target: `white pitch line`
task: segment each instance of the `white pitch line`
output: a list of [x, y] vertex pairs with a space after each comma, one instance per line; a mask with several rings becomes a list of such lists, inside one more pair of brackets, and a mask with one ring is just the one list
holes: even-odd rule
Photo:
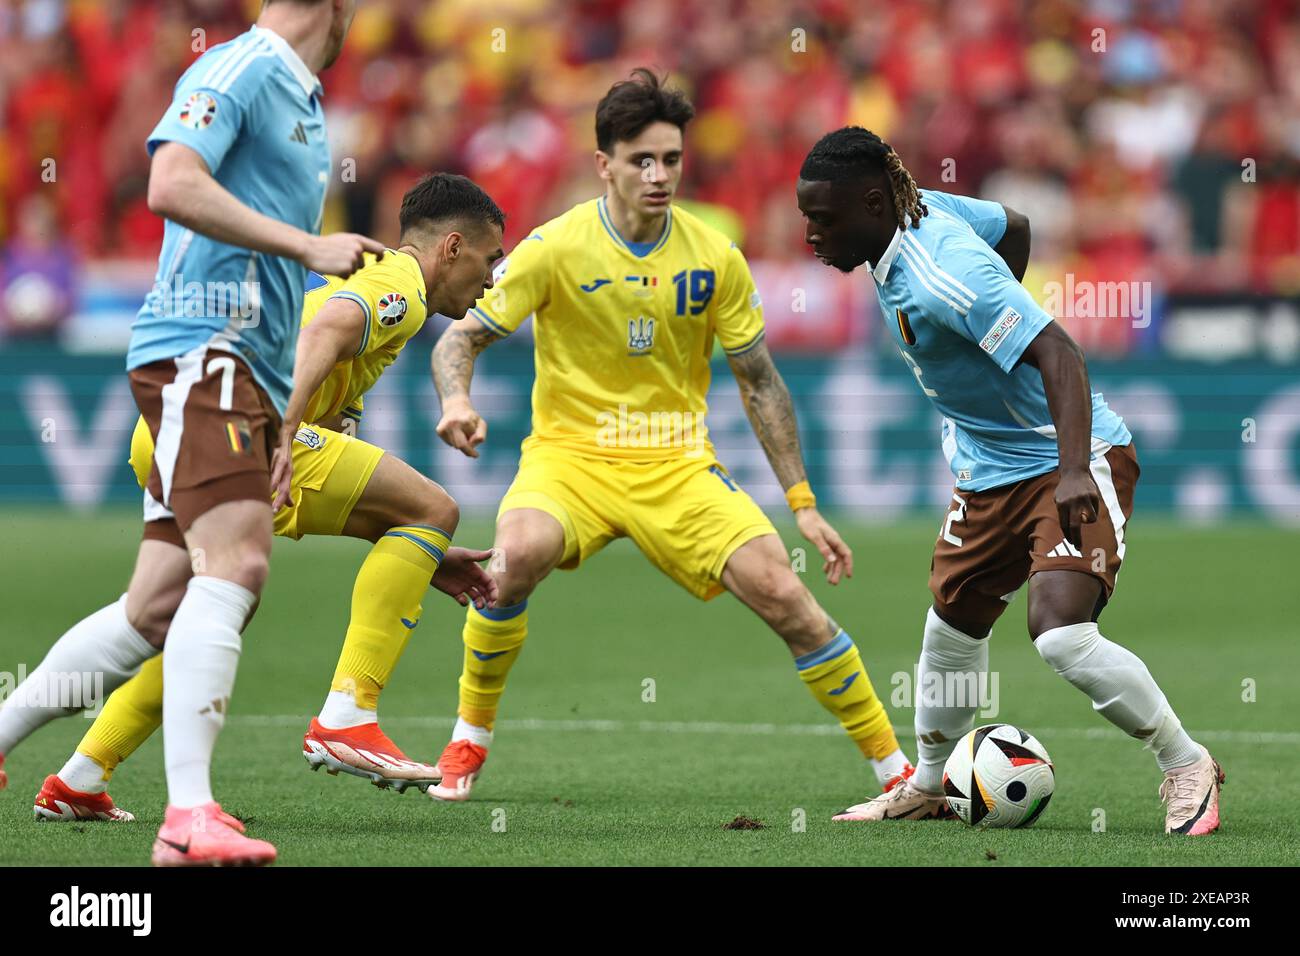
[[[708, 721], [674, 721], [524, 718], [499, 720], [496, 727], [508, 731], [693, 734], [748, 736], [840, 736], [844, 731], [836, 724], [787, 724]], [[1300, 746], [1300, 732], [1291, 731], [1190, 730], [1195, 739], [1208, 743], [1263, 744], [1290, 746]], [[1083, 740], [1120, 738], [1124, 735], [1116, 729], [1101, 726], [1090, 728], [1034, 728], [1033, 733], [1041, 740], [1060, 739]], [[307, 725], [310, 715], [231, 715], [225, 723], [237, 726], [288, 727], [298, 728]], [[455, 722], [454, 718], [430, 716], [384, 717], [384, 727], [431, 728], [451, 728]], [[895, 730], [901, 737], [910, 738], [914, 730], [909, 726], [896, 726]]]

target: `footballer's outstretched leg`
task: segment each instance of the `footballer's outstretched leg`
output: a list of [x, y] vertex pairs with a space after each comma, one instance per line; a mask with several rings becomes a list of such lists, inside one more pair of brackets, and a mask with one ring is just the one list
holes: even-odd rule
[[535, 587], [563, 559], [566, 533], [558, 520], [548, 513], [532, 508], [518, 508], [505, 511], [499, 518], [494, 550], [498, 557], [493, 573], [498, 583], [498, 606], [491, 609], [468, 608], [463, 634], [465, 654], [459, 685], [458, 719], [448, 744], [437, 762], [441, 782], [428, 790], [430, 797], [451, 803], [467, 800], [487, 757], [499, 704], [510, 669], [518, 657], [527, 634], [527, 599]]
[[735, 550], [728, 559], [721, 574], [721, 584], [766, 621], [788, 644], [799, 676], [819, 703], [837, 718], [848, 735], [871, 762], [880, 785], [886, 789], [909, 774], [910, 767], [900, 747], [887, 713], [875, 692], [857, 647], [849, 635], [830, 618], [791, 568], [779, 536], [768, 533], [750, 539]]
[[1047, 570], [1030, 577], [1029, 630], [1039, 654], [1060, 675], [1090, 698], [1096, 711], [1130, 736], [1143, 741], [1165, 776], [1158, 792], [1167, 807], [1165, 833], [1201, 837], [1220, 827], [1219, 790], [1226, 776], [1207, 750], [1188, 735], [1144, 663], [1137, 656], [1101, 635], [1096, 620], [1107, 598], [1099, 578], [1071, 570]]
[[[143, 540], [127, 595], [80, 621], [64, 634], [0, 708], [0, 767], [5, 754], [37, 729], [56, 718], [73, 714], [98, 703], [94, 695], [113, 692], [158, 652], [167, 632], [167, 623], [185, 591], [191, 572], [191, 560], [185, 550], [158, 540]], [[95, 674], [100, 682], [92, 688], [83, 687], [76, 700], [63, 700], [69, 675]]]
[[[352, 595], [351, 617], [331, 687], [319, 716], [313, 719], [303, 740], [303, 753], [311, 768], [362, 776], [381, 788], [392, 787], [400, 792], [413, 785], [423, 791], [440, 779], [435, 766], [410, 759], [378, 726], [378, 700], [421, 617], [423, 597], [447, 553], [460, 516], [456, 504], [442, 488], [400, 460], [384, 454], [375, 464], [361, 495], [344, 524], [343, 534], [376, 542], [358, 572]], [[372, 447], [353, 441], [351, 446]], [[348, 469], [336, 467], [332, 475]]]
[[[980, 678], [988, 669], [988, 634], [999, 607], [988, 608], [986, 618], [977, 622], [959, 609], [944, 607], [942, 616], [933, 605], [927, 612], [922, 649], [917, 668], [917, 686], [915, 698], [915, 722], [918, 751], [916, 770], [887, 788], [885, 793], [849, 808], [832, 818], [839, 821], [875, 821], [899, 819], [955, 819], [942, 794], [943, 767], [956, 744], [973, 727], [979, 700], [949, 698], [947, 688], [986, 686]], [[971, 634], [985, 635], [978, 639]]]

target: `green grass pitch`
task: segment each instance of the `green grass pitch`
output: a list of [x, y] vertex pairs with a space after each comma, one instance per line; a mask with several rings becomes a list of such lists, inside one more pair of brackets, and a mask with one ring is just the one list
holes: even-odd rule
[[[1300, 830], [1280, 795], [1300, 790], [1300, 736], [1294, 706], [1300, 673], [1294, 533], [1251, 523], [1200, 530], [1137, 516], [1117, 596], [1102, 620], [1104, 632], [1142, 656], [1190, 728], [1225, 766], [1224, 829], [1211, 838], [1185, 842], [1164, 837], [1155, 763], [1137, 744], [1116, 732], [1038, 658], [1024, 632], [1024, 596], [1018, 597], [991, 638], [1001, 709], [997, 719], [1022, 726], [1042, 739], [1057, 764], [1057, 795], [1035, 828], [1025, 831], [972, 831], [958, 823], [832, 824], [831, 814], [875, 789], [870, 771], [798, 681], [782, 643], [729, 596], [701, 605], [653, 569], [627, 542], [617, 542], [578, 572], [554, 574], [531, 600], [531, 639], [510, 679], [493, 754], [469, 804], [440, 805], [415, 792], [381, 792], [360, 779], [310, 773], [300, 754], [301, 734], [323, 698], [343, 636], [352, 581], [367, 545], [345, 540], [277, 541], [271, 583], [248, 634], [229, 721], [214, 763], [218, 799], [279, 848], [283, 865], [697, 864], [828, 865], [1292, 865]], [[64, 628], [121, 593], [139, 534], [135, 512], [118, 510], [87, 517], [29, 508], [2, 512], [5, 636], [0, 671], [34, 666]], [[0, 795], [0, 865], [146, 864], [165, 801], [161, 741], [157, 735], [120, 770], [110, 792], [140, 819], [133, 825], [35, 823], [30, 803], [44, 775], [57, 770], [89, 724], [76, 717], [50, 725], [10, 755], [10, 789]], [[835, 590], [819, 579], [813, 559], [806, 578], [826, 607], [853, 635], [911, 755], [911, 709], [890, 703], [895, 673], [910, 673], [919, 646], [934, 521], [891, 526], [844, 525], [858, 565], [854, 579]], [[432, 760], [444, 745], [454, 712], [462, 610], [431, 590], [424, 617], [380, 706], [386, 729], [408, 752]], [[456, 540], [487, 546], [488, 523], [465, 523]], [[725, 830], [722, 825], [742, 814], [766, 824], [762, 831]], [[791, 528], [782, 530], [788, 547], [800, 544]]]

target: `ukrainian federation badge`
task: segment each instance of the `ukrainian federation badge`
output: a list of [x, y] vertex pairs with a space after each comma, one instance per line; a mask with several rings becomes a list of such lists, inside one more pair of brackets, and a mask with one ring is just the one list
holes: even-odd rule
[[378, 314], [380, 325], [391, 328], [401, 322], [407, 311], [407, 302], [401, 293], [395, 291], [382, 295], [378, 301]]
[[180, 122], [191, 129], [199, 130], [207, 128], [213, 122], [217, 109], [217, 103], [211, 95], [203, 92], [196, 92], [191, 94], [183, 106], [179, 115]]
[[323, 447], [326, 441], [325, 436], [311, 427], [304, 426], [299, 428], [295, 436], [295, 440], [304, 445], [311, 450], [316, 451]]
[[632, 356], [639, 356], [648, 354], [653, 350], [655, 322], [654, 318], [640, 316], [636, 319], [628, 319], [628, 354]]

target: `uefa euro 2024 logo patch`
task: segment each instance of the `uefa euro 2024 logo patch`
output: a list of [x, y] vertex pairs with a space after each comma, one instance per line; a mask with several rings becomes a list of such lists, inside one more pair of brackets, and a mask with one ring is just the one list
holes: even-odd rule
[[401, 322], [407, 311], [407, 302], [401, 293], [395, 291], [382, 295], [378, 301], [378, 317], [380, 325], [391, 328]]
[[214, 98], [205, 92], [195, 92], [189, 96], [182, 108], [179, 117], [181, 123], [189, 128], [197, 130], [205, 129], [211, 125], [217, 110], [217, 104]]

